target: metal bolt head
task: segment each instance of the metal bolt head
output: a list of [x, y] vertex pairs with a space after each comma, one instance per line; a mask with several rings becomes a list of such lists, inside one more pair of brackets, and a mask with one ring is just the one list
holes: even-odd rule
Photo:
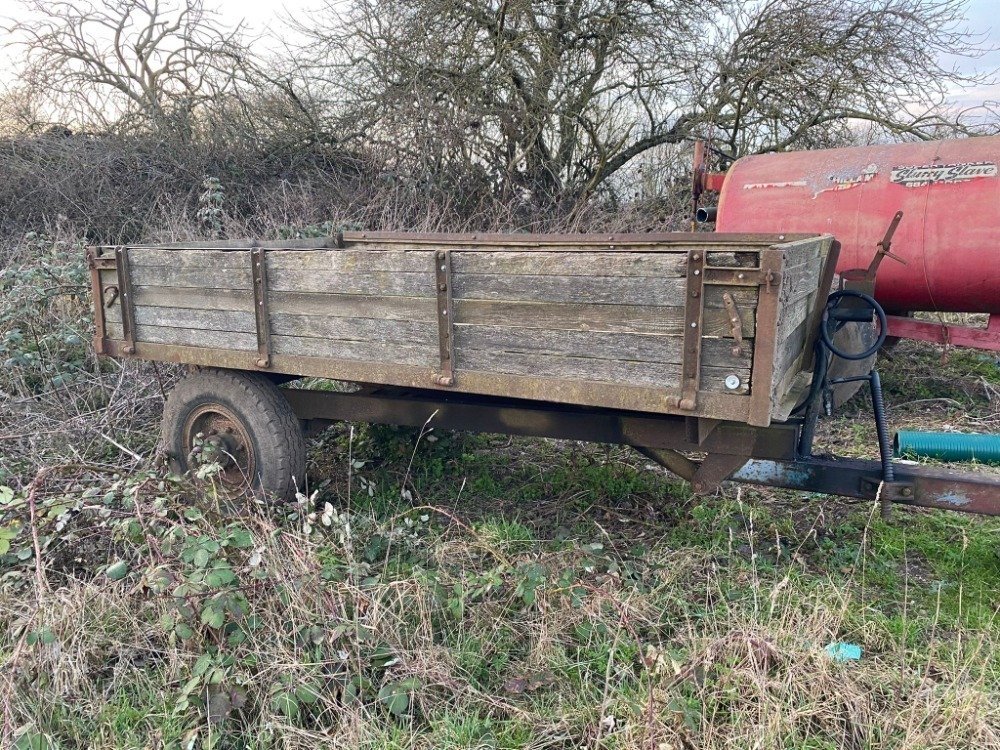
[[738, 376], [734, 375], [728, 375], [725, 380], [725, 387], [730, 390], [734, 390], [738, 389], [742, 385], [741, 380]]
[[907, 487], [905, 487], [901, 489], [901, 496], [906, 497], [911, 497], [913, 493], [911, 488]]

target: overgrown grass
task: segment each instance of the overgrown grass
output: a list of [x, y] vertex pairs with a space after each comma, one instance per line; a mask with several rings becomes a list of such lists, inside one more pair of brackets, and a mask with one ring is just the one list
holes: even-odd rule
[[[53, 473], [6, 501], [7, 514], [22, 522], [2, 560], [0, 649], [5, 662], [2, 696], [6, 734], [25, 747], [436, 747], [453, 748], [812, 747], [1000, 747], [996, 523], [947, 513], [900, 510], [884, 523], [871, 506], [818, 498], [807, 504], [732, 490], [713, 498], [692, 500], [630, 452], [462, 434], [416, 447], [416, 457], [392, 455], [399, 433], [358, 428], [325, 435], [311, 456], [326, 485], [296, 505], [224, 517], [202, 508], [212, 492], [153, 474], [106, 479], [77, 467]], [[862, 647], [860, 661], [834, 661], [824, 647], [841, 641]]]

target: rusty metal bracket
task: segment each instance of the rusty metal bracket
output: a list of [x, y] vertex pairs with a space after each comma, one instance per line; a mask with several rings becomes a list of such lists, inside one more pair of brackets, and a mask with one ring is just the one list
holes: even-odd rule
[[453, 359], [454, 350], [453, 343], [453, 316], [451, 250], [442, 250], [433, 253], [437, 302], [440, 357], [440, 365], [439, 372], [435, 374], [434, 381], [437, 385], [446, 386], [453, 386], [455, 382]]
[[261, 368], [270, 368], [271, 352], [269, 314], [269, 299], [267, 277], [266, 254], [267, 248], [254, 246], [251, 250], [252, 284], [253, 288], [256, 331], [258, 346], [258, 358], [256, 365]]
[[777, 285], [782, 276], [784, 256], [780, 250], [770, 249], [761, 252], [761, 285], [757, 305], [757, 319], [751, 375], [751, 401], [747, 420], [749, 424], [756, 426], [767, 426], [770, 422], [772, 406], [771, 391], [777, 345], [776, 337], [780, 295], [780, 289]]
[[131, 355], [136, 353], [135, 342], [135, 304], [131, 278], [128, 248], [119, 246], [115, 251], [115, 259], [121, 297], [123, 337], [125, 344], [122, 350], [125, 354]]
[[893, 236], [903, 216], [903, 211], [897, 211], [890, 223], [882, 240], [878, 241], [876, 252], [866, 269], [854, 269], [846, 270], [841, 273], [842, 288], [857, 290], [869, 295], [874, 295], [877, 274], [883, 260], [887, 257], [899, 262], [904, 265], [909, 265], [906, 260], [890, 252]]
[[731, 328], [732, 335], [736, 343], [733, 349], [734, 356], [740, 356], [742, 352], [743, 337], [742, 326], [742, 318], [739, 309], [735, 300], [731, 293], [725, 292], [722, 296], [724, 306], [728, 316]]
[[681, 394], [678, 407], [684, 410], [694, 410], [697, 405], [697, 396], [700, 385], [700, 373], [701, 345], [703, 333], [704, 285], [705, 253], [701, 250], [693, 250], [688, 254], [687, 275], [687, 293], [685, 309], [681, 378]]
[[780, 282], [780, 273], [773, 270], [763, 270], [759, 268], [753, 268], [710, 266], [704, 269], [703, 275], [705, 284], [733, 286], [756, 287]]

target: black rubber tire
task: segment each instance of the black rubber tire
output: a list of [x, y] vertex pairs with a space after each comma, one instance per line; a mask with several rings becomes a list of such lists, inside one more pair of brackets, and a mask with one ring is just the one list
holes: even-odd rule
[[262, 499], [294, 500], [297, 485], [304, 486], [305, 472], [305, 445], [299, 422], [287, 401], [275, 384], [263, 375], [234, 370], [202, 369], [183, 378], [169, 394], [163, 413], [161, 433], [163, 447], [175, 470], [182, 473], [193, 468], [191, 456], [195, 447], [193, 438], [198, 422], [191, 419], [217, 418], [235, 426], [236, 446], [232, 451], [246, 457], [243, 463], [254, 467], [250, 478], [244, 466], [240, 481], [228, 483], [227, 492], [232, 495], [251, 493]]

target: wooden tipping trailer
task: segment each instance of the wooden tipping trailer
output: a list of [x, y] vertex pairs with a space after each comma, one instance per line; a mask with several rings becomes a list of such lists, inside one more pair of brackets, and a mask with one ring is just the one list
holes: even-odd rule
[[[429, 420], [441, 427], [624, 443], [635, 446], [707, 493], [731, 476], [752, 482], [830, 491], [860, 497], [883, 498], [951, 508], [916, 480], [885, 484], [876, 462], [840, 462], [828, 471], [802, 451], [802, 420], [788, 417], [809, 392], [814, 349], [840, 245], [829, 235], [626, 234], [622, 235], [429, 235], [394, 233], [348, 233], [324, 240], [163, 246], [90, 247], [98, 354], [188, 364], [195, 369], [171, 394], [163, 417], [164, 448], [181, 470], [206, 453], [223, 463], [222, 479], [234, 488], [288, 497], [304, 474], [301, 426], [345, 419], [419, 425]], [[306, 375], [360, 384], [353, 394], [277, 388], [276, 384]], [[815, 482], [803, 473], [806, 460], [818, 473]], [[708, 452], [699, 464], [682, 451]], [[851, 480], [842, 481], [849, 463], [855, 464]]]

